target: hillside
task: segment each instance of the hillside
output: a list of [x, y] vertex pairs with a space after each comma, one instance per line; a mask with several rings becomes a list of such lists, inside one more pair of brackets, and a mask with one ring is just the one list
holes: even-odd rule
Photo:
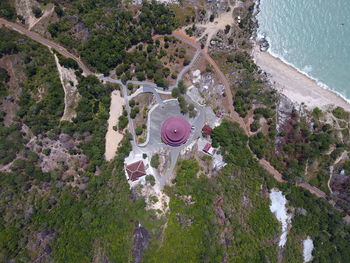
[[[253, 0], [225, 2], [182, 1], [164, 4], [160, 2], [35, 0], [5, 1], [0, 2], [0, 236], [0, 262], [305, 262], [305, 240], [311, 241], [313, 262], [350, 262], [350, 195], [349, 186], [350, 114], [340, 107], [310, 109], [292, 102], [272, 88], [267, 77], [252, 60], [251, 53], [255, 44], [255, 9]], [[188, 135], [181, 125], [166, 129], [162, 125], [174, 115], [188, 125]], [[143, 163], [131, 177], [128, 171], [137, 161]], [[275, 205], [276, 198], [285, 202]]]

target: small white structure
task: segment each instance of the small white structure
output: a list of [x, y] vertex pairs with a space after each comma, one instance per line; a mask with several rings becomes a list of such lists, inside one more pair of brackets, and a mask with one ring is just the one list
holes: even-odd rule
[[203, 149], [203, 152], [208, 153], [206, 154], [213, 155], [215, 152], [215, 150], [210, 143], [208, 143], [203, 147], [202, 151]]
[[213, 156], [213, 167], [215, 170], [219, 170], [227, 165], [224, 161], [223, 158], [224, 157], [220, 154], [219, 154], [216, 152]]
[[201, 73], [199, 69], [198, 69], [194, 71], [193, 71], [192, 75], [193, 77], [193, 81], [191, 82], [195, 83], [199, 83], [201, 79]]

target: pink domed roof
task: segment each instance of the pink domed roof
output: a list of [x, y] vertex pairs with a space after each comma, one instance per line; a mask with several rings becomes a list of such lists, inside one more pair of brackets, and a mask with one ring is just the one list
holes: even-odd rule
[[161, 129], [161, 138], [163, 142], [171, 146], [179, 146], [187, 141], [189, 137], [191, 131], [191, 127], [189, 123], [184, 119], [180, 117], [170, 117], [163, 122]]

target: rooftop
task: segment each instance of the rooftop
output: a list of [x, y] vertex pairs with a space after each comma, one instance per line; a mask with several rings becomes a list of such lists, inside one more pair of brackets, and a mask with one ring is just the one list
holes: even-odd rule
[[211, 134], [213, 130], [209, 125], [204, 125], [202, 129], [202, 133], [204, 136], [208, 136], [211, 135]]
[[126, 171], [128, 175], [130, 180], [134, 181], [138, 179], [140, 177], [146, 175], [146, 173], [143, 161], [141, 160], [126, 166]]
[[161, 129], [161, 138], [164, 143], [174, 147], [179, 146], [183, 144], [188, 140], [191, 130], [191, 126], [188, 122], [188, 121], [181, 117], [170, 117], [163, 122]]

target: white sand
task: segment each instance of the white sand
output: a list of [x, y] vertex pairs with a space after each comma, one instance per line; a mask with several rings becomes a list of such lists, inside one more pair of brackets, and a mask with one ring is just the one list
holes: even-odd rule
[[313, 257], [312, 254], [312, 250], [313, 252], [314, 247], [312, 239], [311, 239], [309, 235], [303, 242], [303, 255], [304, 261], [305, 263], [308, 262], [312, 261]]
[[118, 124], [118, 118], [122, 115], [124, 102], [123, 98], [121, 96], [120, 91], [114, 91], [112, 92], [111, 97], [111, 103], [108, 122], [108, 130], [106, 134], [106, 138], [105, 159], [108, 161], [112, 160], [115, 157], [118, 146], [123, 137], [123, 136], [119, 131], [115, 131], [112, 127]]
[[282, 247], [286, 244], [288, 231], [289, 227], [291, 223], [291, 215], [288, 214], [287, 211], [286, 205], [287, 201], [285, 197], [280, 190], [272, 189], [270, 194], [269, 196], [271, 201], [270, 210], [271, 212], [275, 214], [276, 218], [282, 225], [282, 232], [280, 237], [279, 246]]
[[271, 81], [275, 88], [294, 102], [300, 104], [304, 102], [306, 106], [310, 109], [317, 107], [325, 109], [330, 105], [340, 106], [350, 112], [350, 104], [344, 99], [332, 91], [325, 89], [318, 85], [317, 82], [304, 75], [291, 66], [286, 64], [281, 60], [273, 56], [269, 52], [260, 52], [258, 45], [253, 49], [253, 56], [256, 64], [264, 71], [268, 74]]

